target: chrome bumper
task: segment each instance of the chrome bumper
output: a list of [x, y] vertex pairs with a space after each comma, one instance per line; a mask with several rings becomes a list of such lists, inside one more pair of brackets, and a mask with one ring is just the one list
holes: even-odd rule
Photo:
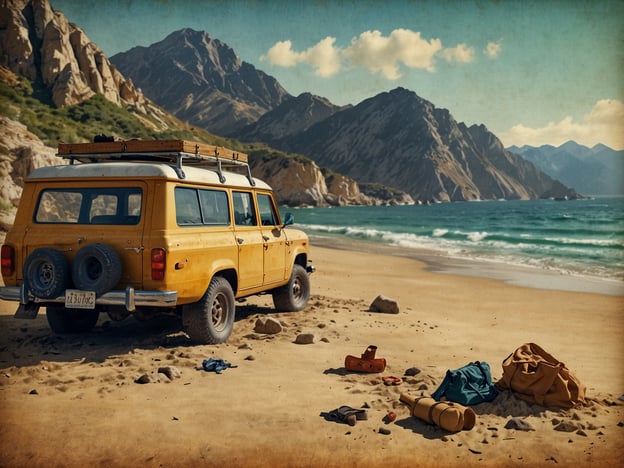
[[[109, 291], [101, 295], [96, 298], [96, 305], [107, 305], [124, 306], [130, 312], [136, 310], [136, 307], [175, 307], [177, 303], [177, 291], [138, 291], [131, 287], [128, 287], [124, 290], [119, 290]], [[45, 299], [37, 298], [27, 293], [24, 287], [10, 287], [4, 286], [0, 288], [0, 300], [17, 301], [24, 305], [30, 303], [65, 303], [65, 293], [53, 299]]]

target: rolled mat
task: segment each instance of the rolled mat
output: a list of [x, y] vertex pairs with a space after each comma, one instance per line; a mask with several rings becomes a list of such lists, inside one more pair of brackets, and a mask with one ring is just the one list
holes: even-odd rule
[[444, 401], [438, 402], [430, 397], [416, 397], [406, 394], [400, 394], [400, 400], [410, 406], [412, 416], [425, 421], [430, 424], [434, 424], [450, 432], [457, 432], [463, 430], [469, 430], [473, 428], [476, 422], [476, 415], [472, 409], [456, 403]]

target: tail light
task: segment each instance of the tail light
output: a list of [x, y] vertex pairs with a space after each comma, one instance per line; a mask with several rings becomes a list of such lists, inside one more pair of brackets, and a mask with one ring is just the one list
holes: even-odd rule
[[151, 274], [152, 280], [163, 280], [165, 276], [166, 262], [166, 256], [164, 248], [155, 248], [151, 250]]
[[2, 245], [1, 250], [0, 259], [1, 257], [1, 272], [3, 276], [8, 276], [14, 273], [14, 250], [12, 246], [8, 245]]

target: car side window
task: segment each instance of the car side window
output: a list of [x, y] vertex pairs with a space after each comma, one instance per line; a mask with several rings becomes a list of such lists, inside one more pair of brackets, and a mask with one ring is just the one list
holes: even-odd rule
[[203, 220], [203, 224], [210, 225], [230, 225], [230, 219], [227, 195], [226, 191], [216, 190], [207, 190], [203, 189], [199, 191], [201, 204], [201, 208]]
[[230, 225], [230, 220], [227, 193], [222, 190], [201, 189], [185, 187], [175, 187], [176, 218], [177, 224], [182, 226], [187, 225]]
[[275, 226], [279, 224], [278, 219], [279, 219], [274, 209], [270, 196], [266, 194], [258, 194], [257, 197], [258, 206], [260, 214], [261, 222], [262, 226]]
[[176, 187], [175, 192], [176, 218], [177, 225], [196, 225], [201, 224], [201, 214], [197, 190], [190, 188]]
[[234, 191], [232, 194], [233, 197], [235, 225], [240, 226], [254, 226], [257, 224], [253, 202], [253, 198], [251, 192], [240, 192]]

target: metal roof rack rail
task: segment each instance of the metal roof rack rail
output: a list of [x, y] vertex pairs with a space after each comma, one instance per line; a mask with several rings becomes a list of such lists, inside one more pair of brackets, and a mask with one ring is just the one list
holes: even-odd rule
[[173, 165], [176, 172], [180, 178], [185, 179], [183, 167], [185, 164], [191, 166], [216, 168], [221, 183], [227, 181], [223, 172], [223, 167], [231, 168], [242, 167], [246, 169], [246, 175], [251, 185], [255, 185], [248, 162], [248, 154], [234, 151], [228, 148], [191, 142], [183, 140], [133, 140], [113, 141], [100, 139], [93, 143], [79, 143], [75, 144], [59, 143], [58, 148], [58, 157], [69, 160], [71, 165], [76, 162], [85, 163], [94, 163], [116, 161], [141, 162], [165, 162]]

